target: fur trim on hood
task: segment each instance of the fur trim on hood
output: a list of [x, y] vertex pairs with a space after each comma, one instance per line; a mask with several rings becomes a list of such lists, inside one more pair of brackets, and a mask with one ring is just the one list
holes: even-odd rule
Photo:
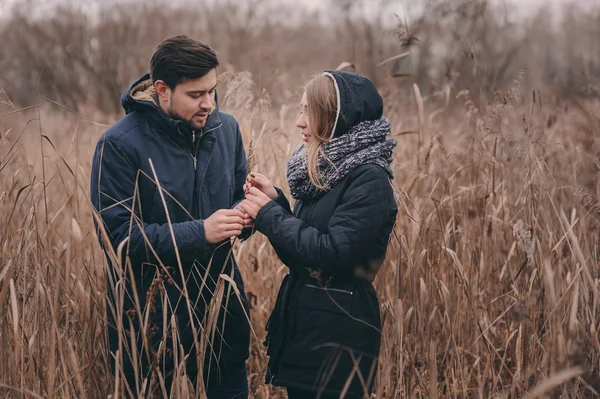
[[137, 101], [141, 101], [153, 103], [154, 105], [159, 106], [156, 95], [156, 91], [151, 79], [147, 79], [134, 84], [130, 91], [130, 94], [133, 99]]

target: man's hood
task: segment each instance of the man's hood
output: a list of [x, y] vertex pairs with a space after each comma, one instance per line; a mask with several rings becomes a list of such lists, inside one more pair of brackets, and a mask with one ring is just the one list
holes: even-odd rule
[[153, 84], [149, 72], [138, 79], [130, 86], [126, 89], [121, 98], [121, 104], [127, 114], [134, 111], [145, 110], [149, 107], [153, 109], [160, 109]]
[[[135, 111], [139, 111], [153, 114], [158, 113], [163, 121], [173, 128], [180, 132], [190, 130], [189, 126], [183, 121], [172, 118], [163, 111], [159, 104], [154, 85], [149, 73], [146, 73], [129, 86], [123, 94], [121, 98], [121, 104], [127, 115], [128, 114]], [[216, 106], [209, 116], [207, 120], [205, 128], [209, 128], [217, 126], [221, 123], [218, 117], [218, 98], [215, 90], [215, 100]]]

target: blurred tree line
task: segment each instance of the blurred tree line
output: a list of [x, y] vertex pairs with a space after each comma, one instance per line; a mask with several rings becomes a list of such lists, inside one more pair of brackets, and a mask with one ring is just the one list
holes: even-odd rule
[[[107, 6], [97, 3], [97, 12], [90, 13], [83, 2], [63, 3], [42, 15], [32, 14], [32, 2], [19, 2], [0, 23], [0, 84], [15, 104], [26, 106], [34, 102], [38, 93], [75, 110], [88, 106], [110, 114], [120, 112], [119, 97], [130, 82], [147, 70], [149, 57], [159, 42], [168, 36], [183, 33], [207, 42], [219, 52], [226, 71], [250, 71], [260, 91], [265, 89], [274, 105], [287, 102], [309, 74], [347, 62], [345, 67], [367, 75], [379, 84], [388, 78], [408, 87], [406, 80], [419, 84], [425, 96], [445, 96], [469, 88], [474, 101], [482, 101], [511, 84], [517, 74], [525, 70], [525, 77], [531, 84], [551, 90], [558, 96], [598, 97], [600, 90], [600, 7], [589, 10], [566, 4], [557, 23], [548, 8], [540, 9], [532, 20], [516, 22], [507, 17], [511, 11], [487, 0], [426, 0], [422, 12], [412, 19], [391, 15], [397, 23], [389, 24], [390, 0], [329, 0], [327, 16], [293, 6], [265, 0], [202, 2], [174, 5], [166, 1], [140, 2], [131, 0]], [[406, 51], [409, 55], [393, 59]]]

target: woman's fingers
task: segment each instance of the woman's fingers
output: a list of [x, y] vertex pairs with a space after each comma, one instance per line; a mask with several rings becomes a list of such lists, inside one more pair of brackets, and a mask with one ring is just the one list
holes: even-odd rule
[[260, 196], [261, 194], [265, 195], [259, 189], [255, 187], [251, 187], [249, 190], [249, 194], [253, 196]]
[[[267, 195], [265, 194], [261, 191], [253, 187], [249, 191], [246, 196], [246, 199], [251, 202], [260, 209], [262, 207], [270, 201], [271, 201], [271, 198]], [[254, 214], [253, 217], [255, 217]]]
[[255, 203], [247, 199], [246, 198], [240, 205], [249, 216], [253, 219], [255, 218], [259, 208]]
[[268, 200], [270, 199], [265, 193], [258, 189], [254, 187], [253, 187], [249, 189], [248, 194], [250, 196], [256, 197], [256, 198], [265, 200], [264, 199]]
[[260, 197], [254, 194], [250, 193], [249, 192], [246, 196], [246, 200], [250, 201], [253, 204], [259, 205], [258, 204], [260, 201]]
[[263, 174], [255, 172], [253, 172], [248, 174], [248, 177], [255, 179], [265, 178], [265, 176]]
[[278, 193], [268, 178], [261, 174], [257, 173], [252, 173], [247, 176], [247, 181], [245, 191], [246, 195], [248, 192], [250, 187], [254, 187], [258, 189], [271, 199], [274, 200], [278, 197]]
[[244, 219], [243, 217], [233, 216], [229, 216], [231, 217], [224, 218], [222, 222], [225, 224], [242, 224], [244, 223]]
[[248, 175], [247, 181], [251, 183], [252, 185], [257, 187], [260, 188], [268, 187], [270, 185], [270, 181], [263, 175], [258, 173], [254, 173]]

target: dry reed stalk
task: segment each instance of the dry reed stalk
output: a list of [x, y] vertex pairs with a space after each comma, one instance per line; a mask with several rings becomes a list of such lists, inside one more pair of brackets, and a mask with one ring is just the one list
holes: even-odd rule
[[251, 140], [249, 144], [248, 150], [247, 163], [247, 174], [251, 174], [251, 173], [256, 167], [257, 162], [255, 153], [254, 148], [254, 140]]
[[566, 382], [579, 376], [583, 373], [582, 369], [578, 367], [574, 367], [562, 370], [550, 376], [538, 385], [530, 392], [523, 399], [531, 399], [540, 397], [550, 392], [555, 388], [560, 385]]
[[402, 53], [388, 58], [382, 61], [376, 65], [376, 67], [380, 67], [392, 61], [394, 61], [405, 57], [409, 55], [411, 51], [407, 51]]
[[418, 140], [416, 152], [417, 158], [417, 167], [418, 171], [421, 171], [420, 150], [425, 128], [424, 107], [423, 101], [420, 90], [416, 82], [413, 86], [414, 97], [417, 105], [418, 119]]

